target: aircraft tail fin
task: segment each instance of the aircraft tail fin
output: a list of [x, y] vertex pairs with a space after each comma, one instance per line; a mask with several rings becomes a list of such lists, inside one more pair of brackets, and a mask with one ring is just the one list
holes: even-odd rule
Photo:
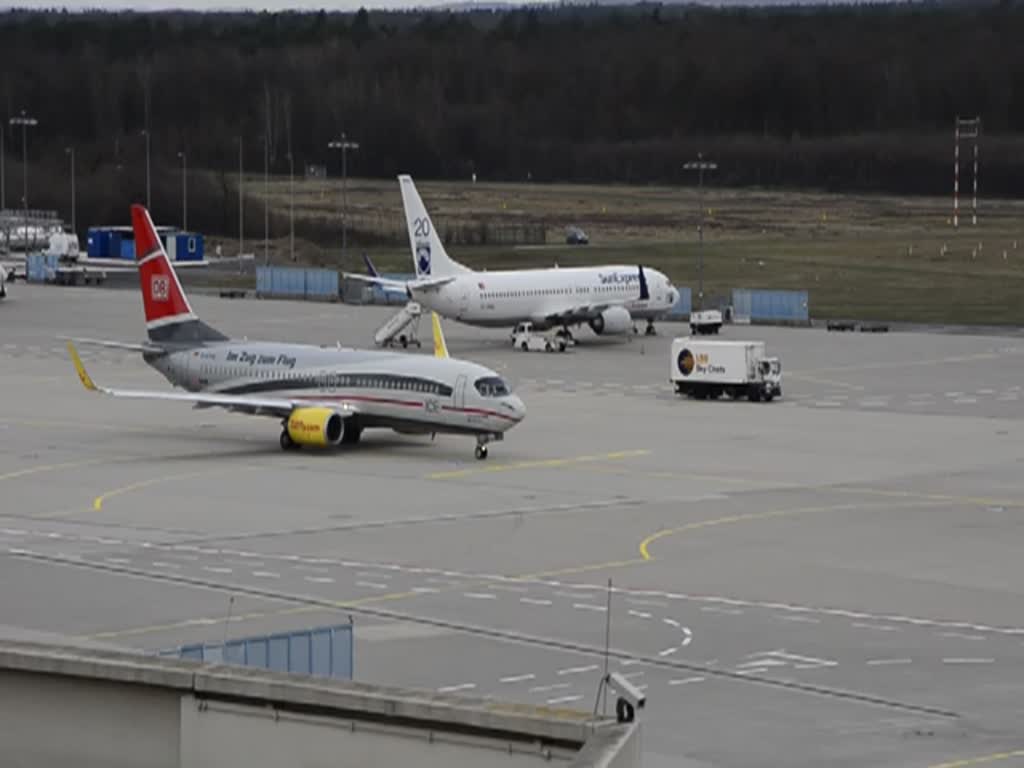
[[407, 175], [399, 175], [399, 180], [416, 277], [446, 276], [472, 272], [468, 268], [449, 257], [435, 229], [428, 213], [411, 177]]
[[639, 265], [640, 300], [650, 300], [650, 294], [648, 284], [644, 272], [643, 266]]
[[450, 358], [441, 326], [439, 315], [435, 312], [431, 312], [432, 322], [433, 337], [434, 347], [434, 356], [440, 358]]
[[368, 274], [370, 277], [379, 278], [380, 274], [373, 263], [369, 256], [364, 252], [363, 257], [364, 263], [367, 268]]
[[226, 336], [200, 321], [193, 311], [146, 208], [140, 205], [132, 205], [131, 212], [135, 243], [135, 250], [147, 330], [149, 339], [157, 343], [197, 343], [228, 340]]

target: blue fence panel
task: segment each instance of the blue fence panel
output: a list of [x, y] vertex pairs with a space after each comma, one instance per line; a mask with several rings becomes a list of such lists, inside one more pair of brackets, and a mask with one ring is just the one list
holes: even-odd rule
[[351, 625], [339, 625], [278, 634], [233, 640], [225, 644], [189, 645], [162, 651], [162, 655], [213, 663], [225, 663], [300, 674], [347, 679], [353, 678], [354, 645]]
[[175, 261], [202, 261], [204, 257], [204, 240], [202, 235], [194, 233], [187, 233], [181, 232], [170, 236], [174, 238], [175, 256]]
[[26, 277], [29, 282], [44, 282], [46, 278], [45, 261], [43, 254], [39, 253], [29, 253], [26, 262]]
[[330, 633], [322, 630], [311, 632], [312, 656], [312, 674], [318, 676], [331, 676], [332, 667], [331, 662], [331, 652]]
[[333, 298], [339, 295], [339, 277], [337, 272], [332, 270], [322, 270], [308, 269], [306, 273], [306, 296], [314, 298]]
[[809, 322], [809, 299], [807, 291], [759, 290], [737, 289], [733, 291], [733, 301], [734, 317], [741, 322], [745, 321], [782, 322], [805, 323]]
[[669, 310], [668, 317], [675, 319], [688, 319], [692, 309], [692, 290], [688, 287], [677, 287], [679, 297], [673, 307]]

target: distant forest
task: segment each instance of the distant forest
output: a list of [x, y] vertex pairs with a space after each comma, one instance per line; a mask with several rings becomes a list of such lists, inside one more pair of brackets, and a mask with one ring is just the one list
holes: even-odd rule
[[[1008, 2], [728, 10], [642, 4], [628, 7], [570, 6], [502, 11], [212, 14], [50, 13], [11, 11], [0, 14], [0, 108], [4, 121], [24, 109], [40, 123], [28, 133], [34, 203], [57, 205], [64, 197], [67, 146], [76, 146], [79, 177], [94, 188], [80, 196], [80, 222], [113, 217], [125, 194], [144, 195], [144, 128], [150, 127], [155, 180], [179, 168], [178, 151], [186, 149], [190, 167], [234, 171], [242, 135], [246, 170], [263, 171], [263, 137], [268, 135], [271, 172], [287, 173], [289, 147], [298, 170], [308, 163], [327, 163], [332, 176], [340, 172], [340, 157], [326, 146], [344, 131], [362, 146], [350, 159], [350, 174], [387, 178], [404, 171], [425, 178], [470, 178], [504, 180], [693, 183], [681, 166], [701, 151], [720, 165], [712, 183], [939, 194], [951, 191], [954, 116], [983, 117], [982, 186], [987, 195], [1024, 196], [1024, 4]], [[208, 209], [195, 224], [228, 232], [236, 219], [225, 183], [208, 174]], [[21, 130], [7, 126], [5, 134], [8, 204], [20, 199]], [[155, 199], [177, 200], [177, 182], [154, 186]]]

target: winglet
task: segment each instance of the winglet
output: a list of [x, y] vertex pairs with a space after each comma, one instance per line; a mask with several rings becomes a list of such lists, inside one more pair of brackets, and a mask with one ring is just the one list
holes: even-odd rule
[[440, 358], [448, 358], [449, 354], [441, 327], [439, 315], [435, 312], [432, 312], [432, 322], [434, 346], [434, 356]]
[[650, 296], [648, 285], [644, 273], [643, 266], [639, 264], [640, 300], [649, 300]]
[[84, 365], [75, 347], [71, 341], [68, 341], [66, 345], [77, 373], [80, 380], [85, 389], [91, 391], [97, 391], [98, 389], [85, 369]]

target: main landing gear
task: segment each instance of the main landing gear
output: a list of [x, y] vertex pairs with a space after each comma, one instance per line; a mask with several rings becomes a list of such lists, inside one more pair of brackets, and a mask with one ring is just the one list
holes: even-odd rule
[[645, 331], [645, 335], [652, 336], [656, 335], [656, 331], [653, 320], [648, 319]]
[[298, 450], [299, 446], [291, 437], [286, 428], [282, 430], [280, 437], [280, 446], [283, 451], [291, 451]]

